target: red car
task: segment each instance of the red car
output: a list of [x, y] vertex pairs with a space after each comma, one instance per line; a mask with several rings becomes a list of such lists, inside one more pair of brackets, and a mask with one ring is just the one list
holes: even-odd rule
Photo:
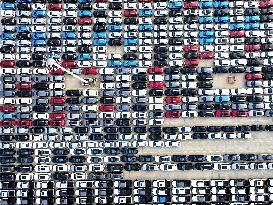
[[196, 9], [198, 6], [198, 2], [184, 2], [183, 7], [186, 9]]
[[1, 62], [0, 66], [3, 67], [7, 68], [11, 68], [15, 67], [15, 62], [13, 61], [1, 61]]
[[232, 113], [232, 117], [247, 117], [248, 116], [248, 112], [246, 111], [233, 111]]
[[185, 60], [184, 63], [185, 66], [193, 67], [198, 66], [199, 63], [198, 60]]
[[227, 110], [224, 110], [220, 111], [222, 110], [217, 110], [215, 114], [216, 117], [230, 117], [231, 115], [231, 111]]
[[181, 112], [177, 111], [168, 111], [165, 113], [165, 117], [168, 118], [180, 118], [181, 116]]
[[137, 17], [138, 15], [137, 10], [135, 9], [129, 9], [124, 11], [124, 16], [127, 17]]
[[51, 75], [64, 75], [64, 71], [62, 69], [58, 68], [59, 69], [54, 69], [53, 71], [53, 68], [50, 72]]
[[56, 120], [63, 119], [67, 116], [66, 115], [65, 113], [50, 113], [49, 116], [50, 118]]
[[65, 126], [65, 120], [49, 120], [49, 124], [51, 127], [58, 126]]
[[263, 78], [263, 75], [259, 73], [248, 73], [247, 75], [246, 73], [245, 79], [248, 80], [258, 80]]
[[1, 127], [2, 126], [7, 127], [11, 127], [15, 126], [15, 120], [3, 120], [2, 123]]
[[66, 68], [75, 68], [77, 66], [77, 62], [75, 61], [63, 61], [61, 65]]
[[164, 83], [162, 82], [149, 82], [148, 84], [148, 88], [163, 88], [164, 87]]
[[230, 31], [230, 37], [244, 37], [245, 35], [245, 31]]
[[258, 44], [256, 45], [245, 45], [245, 51], [251, 52], [252, 51], [260, 51], [261, 50], [261, 46]]
[[63, 98], [51, 98], [50, 100], [50, 104], [64, 104], [65, 103], [65, 99]]
[[198, 47], [194, 45], [185, 45], [184, 47], [184, 51], [187, 52], [197, 52], [198, 51]]
[[31, 90], [32, 88], [32, 84], [28, 83], [21, 83], [16, 85], [17, 89], [22, 90]]
[[18, 120], [15, 122], [16, 126], [26, 127], [31, 126], [32, 126], [32, 120]]
[[161, 67], [152, 67], [148, 69], [148, 73], [151, 74], [162, 74], [163, 72], [163, 68]]
[[260, 1], [260, 7], [263, 8], [273, 7], [273, 0], [270, 0], [266, 1]]
[[82, 17], [84, 18], [79, 18], [78, 20], [78, 24], [82, 25], [86, 24], [87, 25], [91, 25], [92, 23], [92, 19], [87, 17]]
[[83, 68], [82, 70], [82, 74], [87, 75], [94, 75], [98, 74], [98, 69], [96, 68]]
[[201, 58], [199, 59], [210, 59], [214, 58], [214, 53], [212, 52], [202, 52], [204, 53], [200, 53], [199, 57]]
[[171, 103], [175, 103], [173, 104], [180, 103], [182, 101], [180, 97], [166, 97], [165, 99], [166, 103], [170, 104]]
[[15, 107], [11, 105], [6, 105], [4, 106], [0, 106], [0, 111], [3, 112], [14, 112], [15, 111]]
[[48, 9], [50, 10], [61, 11], [62, 9], [62, 4], [52, 3], [48, 5]]
[[100, 105], [99, 108], [99, 110], [103, 112], [106, 111], [114, 111], [115, 110], [115, 106], [113, 105]]

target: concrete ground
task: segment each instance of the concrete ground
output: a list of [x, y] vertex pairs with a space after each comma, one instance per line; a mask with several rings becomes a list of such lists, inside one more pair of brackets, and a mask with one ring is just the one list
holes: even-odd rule
[[[243, 73], [236, 73], [234, 74], [229, 73], [225, 74], [214, 74], [213, 77], [213, 89], [225, 89], [242, 88], [246, 88], [245, 83], [245, 74]], [[235, 76], [236, 82], [233, 84], [229, 84], [228, 81], [228, 76]]]
[[[98, 90], [99, 86], [99, 80], [94, 84], [86, 85], [86, 86], [82, 84], [82, 82], [76, 78], [73, 77], [73, 76], [66, 74], [65, 75], [65, 89], [67, 90], [74, 89], [83, 90], [89, 88], [87, 89], [91, 89]], [[98, 79], [98, 76], [90, 75], [89, 76], [85, 75], [78, 75], [81, 77], [85, 79], [94, 78]]]

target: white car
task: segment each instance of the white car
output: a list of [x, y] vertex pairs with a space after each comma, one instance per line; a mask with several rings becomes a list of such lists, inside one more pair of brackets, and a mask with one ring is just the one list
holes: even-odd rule
[[169, 54], [170, 61], [171, 60], [176, 60], [183, 59], [183, 54], [181, 53], [173, 53]]
[[215, 55], [215, 59], [228, 59], [229, 57], [229, 53], [225, 52], [216, 52]]
[[49, 88], [53, 90], [56, 89], [64, 89], [65, 88], [65, 84], [63, 83], [50, 83], [49, 86]]
[[167, 9], [165, 10], [158, 10], [154, 11], [154, 16], [158, 17], [159, 16], [167, 16], [169, 12]]
[[107, 5], [109, 4], [106, 3], [95, 3], [94, 5], [93, 3], [93, 8], [96, 9], [107, 9]]
[[216, 66], [229, 66], [230, 64], [230, 60], [216, 60], [214, 61], [215, 65]]
[[[124, 46], [124, 52], [137, 52], [138, 50], [139, 49], [135, 46]], [[151, 51], [146, 51], [149, 52]], [[145, 47], [145, 46], [144, 45], [144, 47]]]
[[[152, 3], [148, 3], [142, 2], [144, 3], [139, 3], [138, 6], [139, 9], [152, 9], [153, 8]], [[135, 7], [133, 8], [138, 8], [136, 7]]]
[[184, 32], [184, 36], [189, 38], [192, 37], [198, 37], [199, 32], [195, 31], [194, 32], [190, 31], [186, 32]]
[[153, 51], [153, 47], [151, 46], [139, 46], [139, 52], [148, 52], [148, 53]]
[[183, 21], [183, 17], [177, 16], [179, 17], [170, 17], [169, 19], [169, 23], [173, 24], [182, 23]]
[[273, 23], [260, 23], [260, 29], [262, 30], [266, 30], [273, 29]]
[[152, 24], [152, 18], [142, 17], [143, 18], [139, 18], [139, 24]]
[[240, 9], [236, 8], [237, 9], [230, 9], [230, 15], [233, 16], [243, 16], [244, 14], [244, 9]]

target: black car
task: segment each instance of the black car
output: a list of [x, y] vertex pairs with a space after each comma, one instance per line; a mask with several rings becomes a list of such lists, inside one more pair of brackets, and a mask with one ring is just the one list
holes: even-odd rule
[[163, 90], [160, 90], [153, 89], [149, 90], [149, 95], [152, 96], [163, 96], [164, 93]]
[[143, 105], [137, 104], [136, 105], [132, 105], [131, 109], [134, 111], [146, 111], [148, 109], [147, 105]]
[[[166, 89], [164, 92], [166, 96], [177, 96], [181, 95], [181, 91], [178, 89]], [[162, 92], [163, 94], [163, 91]]]
[[263, 65], [263, 61], [258, 59], [247, 59], [247, 66], [258, 66]]
[[16, 25], [16, 20], [13, 18], [3, 18], [2, 20], [1, 18], [1, 23], [4, 25]]
[[143, 82], [134, 82], [133, 84], [132, 82], [132, 87], [135, 89], [146, 89], [147, 87], [147, 83]]
[[61, 39], [57, 38], [50, 38], [49, 40], [48, 38], [47, 45], [50, 46], [61, 46], [62, 44], [62, 43]]
[[104, 32], [108, 29], [106, 29], [106, 24], [104, 23], [96, 23], [95, 25], [94, 23], [93, 30], [95, 32]]
[[229, 10], [227, 9], [222, 9], [220, 10], [214, 10], [214, 16], [228, 16], [229, 14]]
[[44, 54], [42, 53], [33, 53], [32, 55], [32, 59], [35, 60], [43, 60], [44, 58]]
[[66, 95], [69, 96], [81, 96], [82, 95], [82, 91], [78, 90], [66, 90]]
[[20, 10], [31, 10], [31, 4], [27, 3], [18, 3], [17, 5], [17, 9]]
[[124, 20], [124, 24], [128, 25], [129, 24], [134, 25], [138, 24], [138, 19], [136, 18], [125, 18]]
[[178, 163], [177, 165], [177, 169], [180, 170], [193, 170], [194, 169], [194, 165], [191, 163]]
[[146, 133], [147, 132], [147, 128], [145, 127], [134, 127], [134, 132], [139, 133]]
[[109, 9], [112, 10], [121, 10], [123, 8], [123, 4], [119, 2], [110, 2], [109, 5]]
[[70, 153], [69, 149], [66, 149], [56, 148], [52, 150], [52, 153], [55, 155], [68, 155]]
[[137, 163], [129, 164], [126, 163], [124, 167], [125, 170], [128, 171], [139, 171], [141, 169], [141, 165]]
[[273, 44], [262, 44], [261, 46], [261, 50], [264, 51], [272, 51], [273, 49]]
[[155, 25], [156, 24], [167, 24], [167, 19], [164, 17], [158, 17], [153, 19], [155, 20], [153, 21]]
[[16, 34], [16, 38], [19, 40], [30, 40], [31, 38], [31, 33], [26, 33], [22, 32], [21, 34], [21, 32]]
[[118, 126], [129, 126], [130, 124], [130, 120], [128, 119], [116, 119], [116, 123], [114, 123]]
[[216, 73], [228, 73], [229, 71], [229, 67], [223, 66], [216, 66], [213, 68], [213, 72]]
[[230, 58], [233, 59], [238, 59], [245, 58], [245, 56], [246, 58], [245, 53], [241, 52], [231, 52], [229, 55]]
[[229, 68], [229, 72], [232, 73], [244, 73], [245, 71], [245, 67], [239, 66], [232, 66]]
[[76, 25], [77, 23], [77, 19], [75, 18], [64, 18], [63, 21], [64, 24], [67, 25]]
[[[262, 8], [264, 9], [257, 9], [260, 10], [260, 15], [268, 15], [273, 14], [273, 9], [271, 8], [267, 8], [269, 9]], [[258, 14], [259, 14], [259, 13], [258, 12]]]
[[197, 16], [189, 16], [184, 18], [184, 22], [185, 24], [189, 24], [196, 23], [197, 22], [199, 17]]
[[171, 9], [169, 12], [169, 17], [174, 17], [183, 16], [184, 15], [182, 11], [178, 9]]
[[45, 66], [45, 63], [43, 61], [39, 60], [40, 61], [34, 61], [32, 62], [32, 66], [36, 68], [41, 68]]
[[180, 38], [169, 38], [169, 43], [168, 41], [169, 45], [183, 45], [183, 40]]
[[90, 3], [85, 3], [83, 4], [78, 4], [78, 9], [81, 10], [92, 10], [92, 4]]
[[0, 50], [2, 53], [15, 53], [15, 47], [13, 46], [2, 46]]
[[206, 81], [213, 80], [212, 74], [208, 73], [201, 73], [197, 75], [197, 80], [202, 81]]
[[193, 52], [189, 53], [185, 53], [184, 56], [185, 59], [197, 59], [198, 58], [198, 54]]
[[49, 87], [48, 83], [44, 83], [40, 82], [42, 83], [38, 82], [40, 83], [35, 83], [33, 86], [34, 89], [39, 90], [48, 90], [49, 88]]
[[198, 93], [199, 92], [195, 89], [182, 89], [181, 91], [181, 95], [186, 96], [196, 96]]
[[199, 104], [198, 107], [199, 110], [213, 110], [214, 108], [214, 106], [210, 104], [208, 104], [202, 103], [204, 104]]
[[92, 52], [92, 48], [87, 46], [78, 46], [78, 52], [81, 53], [91, 53]]
[[66, 53], [62, 55], [62, 59], [67, 60], [76, 60], [76, 54]]
[[245, 39], [245, 44], [260, 44], [261, 42], [260, 38], [256, 37], [248, 37], [246, 38]]
[[181, 69], [180, 67], [180, 72], [183, 74], [193, 74], [197, 71], [193, 68], [189, 67], [182, 67]]
[[19, 149], [18, 151], [17, 149], [17, 154], [20, 155], [33, 155], [34, 154], [34, 150], [32, 149]]
[[180, 72], [178, 67], [167, 67], [164, 69], [164, 73], [167, 74], [178, 74]]
[[35, 112], [42, 113], [50, 111], [49, 110], [49, 106], [35, 105], [37, 106], [33, 106], [33, 111]]
[[122, 44], [122, 39], [120, 38], [116, 38], [112, 39], [109, 39], [108, 44], [111, 46], [121, 46]]
[[168, 48], [165, 46], [155, 46], [154, 48], [154, 52], [159, 53], [164, 53], [168, 52]]
[[29, 61], [22, 60], [18, 60], [16, 63], [16, 66], [21, 68], [24, 67], [30, 67], [31, 65]]
[[[244, 13], [245, 16], [258, 15], [259, 15], [261, 10], [265, 10], [264, 9], [254, 8], [245, 8]], [[262, 16], [259, 17], [262, 18]]]
[[66, 98], [66, 103], [69, 104], [80, 104], [80, 98], [76, 97], [77, 98]]
[[107, 13], [105, 12], [108, 10], [104, 10], [98, 9], [100, 10], [94, 10], [93, 14], [95, 18], [96, 17], [107, 17]]
[[100, 99], [100, 103], [105, 104], [111, 104], [115, 103], [115, 98], [113, 97], [101, 97]]
[[154, 66], [161, 66], [159, 67], [167, 66], [168, 62], [165, 60], [155, 60], [154, 62]]
[[163, 60], [163, 61], [167, 59], [168, 59], [168, 55], [165, 53], [157, 53], [159, 54], [154, 54], [154, 59], [159, 60]]
[[48, 126], [49, 122], [48, 124], [48, 120], [38, 119], [37, 120], [33, 120], [33, 126]]
[[126, 60], [136, 60], [138, 56], [136, 54], [132, 53], [127, 53], [123, 55], [123, 59]]

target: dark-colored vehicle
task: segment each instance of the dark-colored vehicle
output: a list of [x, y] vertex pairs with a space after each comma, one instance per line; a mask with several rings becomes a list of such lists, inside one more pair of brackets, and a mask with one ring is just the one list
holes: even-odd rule
[[121, 46], [122, 44], [122, 39], [120, 38], [116, 38], [112, 39], [109, 39], [108, 44], [111, 46]]

